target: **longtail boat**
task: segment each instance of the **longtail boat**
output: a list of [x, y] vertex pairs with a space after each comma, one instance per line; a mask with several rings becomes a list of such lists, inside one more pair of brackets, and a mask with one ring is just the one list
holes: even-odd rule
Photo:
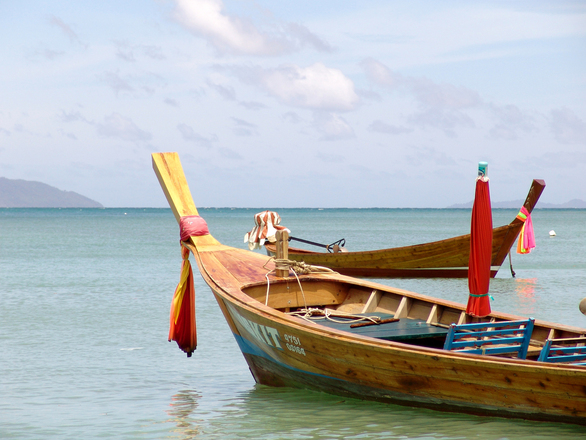
[[284, 386], [318, 390], [332, 394], [444, 411], [570, 423], [586, 425], [586, 365], [586, 330], [498, 312], [479, 318], [466, 314], [464, 305], [340, 274], [325, 268], [293, 262], [287, 258], [287, 232], [277, 233], [279, 258], [274, 259], [256, 252], [223, 245], [209, 233], [206, 222], [198, 215], [177, 153], [153, 153], [153, 166], [177, 221], [184, 226], [186, 219], [198, 226], [186, 235], [182, 225], [182, 245], [192, 253], [204, 280], [209, 286], [244, 356], [257, 383], [272, 386]]
[[[288, 248], [289, 259], [330, 268], [342, 274], [361, 277], [390, 278], [400, 277], [417, 278], [421, 277], [464, 278], [468, 277], [468, 263], [470, 251], [470, 233], [438, 241], [401, 247], [364, 251], [348, 252], [336, 242], [329, 245], [322, 245], [324, 251], [315, 251], [292, 247]], [[522, 220], [516, 217], [510, 223], [493, 229], [491, 277], [494, 278], [508, 255], [524, 224]], [[532, 183], [523, 206], [530, 215], [545, 187], [545, 181], [536, 178]], [[263, 243], [269, 255], [275, 255], [275, 244], [268, 241]], [[290, 237], [289, 240], [298, 240], [310, 244], [321, 245], [308, 240]]]

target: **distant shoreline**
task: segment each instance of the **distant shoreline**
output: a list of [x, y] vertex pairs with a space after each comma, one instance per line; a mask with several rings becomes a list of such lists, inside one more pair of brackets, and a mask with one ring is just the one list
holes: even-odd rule
[[[109, 208], [96, 201], [72, 191], [64, 191], [40, 182], [0, 177], [0, 208], [96, 208], [100, 209]], [[460, 204], [455, 204], [442, 208], [405, 208], [393, 207], [345, 208], [340, 207], [336, 208], [266, 208], [248, 208], [218, 207], [210, 209], [257, 209], [261, 211], [268, 209], [274, 210], [279, 209], [472, 209], [473, 201]], [[586, 202], [579, 199], [574, 199], [562, 204], [554, 204], [538, 201], [535, 209], [586, 209]], [[502, 202], [492, 202], [492, 209], [520, 209], [524, 202], [523, 200]], [[138, 209], [159, 209], [152, 207], [139, 207]], [[127, 207], [122, 209], [136, 209]]]
[[[534, 209], [586, 209], [586, 202], [579, 199], [574, 199], [562, 204], [554, 204], [538, 201]], [[501, 202], [492, 202], [492, 209], [512, 209], [519, 208], [523, 205], [524, 201], [520, 200], [515, 201]], [[473, 202], [471, 201], [464, 204], [456, 204], [450, 206], [447, 208], [454, 209], [462, 208], [467, 209], [472, 209]]]
[[[305, 207], [272, 207], [268, 208], [250, 207], [198, 207], [198, 210], [249, 210], [255, 212], [260, 212], [268, 209], [273, 211], [288, 210], [321, 210], [325, 211], [332, 210], [439, 210], [471, 210], [472, 207], [451, 206], [442, 208], [420, 207], [412, 207], [408, 208], [404, 207], [378, 207], [356, 208], [335, 207], [327, 208]], [[172, 210], [168, 207], [75, 207], [4, 207], [0, 206], [0, 211], [5, 210], [28, 210], [42, 209], [51, 210], [145, 210]], [[558, 210], [563, 211], [582, 210], [586, 210], [586, 208], [577, 207], [541, 206], [537, 206], [534, 210]], [[492, 210], [518, 210], [520, 207], [506, 207], [492, 206]]]
[[14, 180], [0, 177], [0, 208], [103, 208], [102, 204], [77, 193], [70, 191], [64, 191], [41, 182], [16, 179]]

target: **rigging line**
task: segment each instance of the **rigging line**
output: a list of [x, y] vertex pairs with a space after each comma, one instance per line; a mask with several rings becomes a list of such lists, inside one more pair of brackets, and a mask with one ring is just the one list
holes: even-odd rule
[[[299, 317], [309, 322], [323, 319], [342, 324], [347, 323], [354, 323], [364, 321], [369, 321], [373, 323], [379, 323], [381, 318], [377, 316], [363, 316], [346, 313], [327, 308], [323, 309], [313, 308], [311, 309], [307, 307], [307, 302], [301, 281], [297, 273], [298, 271], [303, 274], [311, 273], [330, 272], [334, 272], [333, 270], [320, 266], [314, 266], [301, 262], [285, 259], [277, 259], [271, 256], [267, 261], [263, 267], [265, 268], [270, 261], [274, 261], [275, 267], [264, 274], [267, 281], [267, 288], [265, 298], [265, 306], [268, 306], [268, 302], [270, 291], [270, 280], [269, 275], [277, 269], [277, 266], [282, 269], [284, 265], [288, 270], [292, 270], [300, 289], [303, 299], [304, 309], [293, 312], [289, 312], [288, 314]], [[314, 313], [321, 315], [323, 316], [313, 317]], [[334, 319], [336, 318], [350, 318], [345, 320]]]
[[[269, 296], [270, 284], [269, 274], [275, 271], [276, 267], [275, 268], [266, 273], [265, 277], [267, 281], [267, 289], [265, 297], [265, 306], [268, 306], [268, 300]], [[297, 280], [303, 299], [304, 304], [304, 308], [307, 309], [307, 304], [305, 296], [301, 282], [295, 270], [292, 271]], [[275, 260], [275, 267], [279, 263], [288, 265], [289, 270], [293, 264], [287, 264], [293, 261], [289, 260], [281, 260], [277, 261], [274, 257], [271, 257], [263, 267], [265, 267], [271, 260]]]

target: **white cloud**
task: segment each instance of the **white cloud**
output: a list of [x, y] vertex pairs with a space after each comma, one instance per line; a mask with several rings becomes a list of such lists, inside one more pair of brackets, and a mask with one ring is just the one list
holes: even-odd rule
[[359, 102], [359, 98], [355, 91], [354, 83], [339, 70], [327, 67], [320, 63], [304, 68], [294, 65], [287, 65], [274, 69], [257, 69], [257, 80], [268, 93], [284, 104], [292, 106], [319, 110], [342, 111], [349, 111], [354, 109]]
[[99, 135], [107, 137], [111, 137], [133, 142], [142, 141], [147, 141], [153, 138], [151, 134], [141, 129], [129, 118], [123, 116], [118, 113], [113, 113], [110, 115], [105, 117], [103, 123], [98, 123], [96, 127]]
[[[0, 70], [0, 79], [6, 85], [0, 105], [0, 144], [4, 160], [0, 167], [13, 166], [10, 177], [44, 180], [55, 157], [66, 156], [79, 163], [90, 163], [104, 173], [90, 180], [74, 169], [55, 177], [110, 206], [140, 203], [167, 206], [160, 190], [146, 191], [121, 163], [142, 163], [145, 181], [152, 182], [152, 171], [144, 158], [145, 148], [177, 150], [186, 164], [212, 170], [222, 188], [234, 187], [234, 169], [246, 170], [281, 161], [286, 178], [297, 182], [321, 175], [325, 162], [338, 163], [343, 170], [364, 169], [364, 174], [351, 173], [335, 183], [342, 186], [340, 206], [366, 206], [379, 203], [389, 206], [441, 206], [468, 200], [456, 181], [476, 167], [477, 159], [490, 161], [496, 182], [513, 187], [532, 177], [547, 179], [546, 199], [586, 198], [579, 177], [586, 172], [586, 107], [582, 94], [586, 64], [584, 53], [586, 7], [577, 0], [554, 2], [312, 2], [259, 2], [255, 0], [175, 0], [127, 3], [115, 9], [97, 1], [95, 8], [54, 9], [49, 2], [38, 2], [33, 19], [25, 2], [11, 2], [5, 22], [7, 34], [17, 43], [0, 47], [6, 66]], [[255, 204], [253, 200], [235, 197], [228, 200], [220, 190], [202, 204]], [[441, 174], [447, 184], [444, 197], [420, 188]], [[381, 182], [391, 187], [395, 181], [411, 187], [411, 194], [391, 191], [381, 191]], [[296, 207], [321, 202], [294, 197], [288, 203]], [[239, 191], [251, 193], [252, 182], [241, 179]], [[534, 157], [535, 168], [512, 163]], [[115, 191], [112, 176], [126, 175], [130, 180], [117, 180]]]
[[172, 107], [179, 107], [179, 106], [178, 102], [174, 99], [170, 98], [166, 98], [162, 101], [166, 104]]
[[297, 23], [288, 23], [286, 26], [287, 31], [298, 40], [299, 44], [303, 46], [305, 45], [314, 47], [316, 50], [324, 52], [333, 52], [334, 50], [328, 43], [322, 40], [314, 34], [310, 32], [308, 28]]
[[134, 53], [132, 49], [127, 42], [119, 41], [114, 42], [117, 48], [116, 56], [121, 59], [128, 62], [136, 62], [136, 57], [135, 59]]
[[586, 144], [586, 122], [578, 117], [573, 111], [567, 108], [562, 108], [560, 109], [555, 109], [551, 111], [550, 127], [556, 138], [560, 142], [565, 144], [574, 143]]
[[59, 119], [64, 122], [74, 122], [78, 121], [89, 122], [79, 111], [75, 110], [68, 112], [61, 110], [59, 114], [58, 115]]
[[246, 109], [255, 111], [260, 110], [266, 108], [266, 105], [257, 101], [239, 101], [238, 104], [246, 108]]
[[68, 37], [71, 42], [77, 43], [83, 46], [87, 46], [86, 44], [82, 43], [77, 33], [73, 31], [73, 29], [59, 18], [54, 16], [49, 17], [49, 21], [52, 25], [56, 26], [61, 29], [64, 34]]
[[238, 118], [232, 117], [231, 119], [236, 123], [236, 127], [231, 130], [235, 135], [240, 136], [251, 136], [258, 135], [257, 126], [248, 122]]
[[346, 158], [342, 155], [336, 154], [328, 154], [323, 152], [319, 152], [314, 156], [324, 162], [332, 164], [340, 164], [344, 162]]
[[514, 105], [495, 106], [491, 105], [489, 107], [493, 117], [496, 119], [496, 123], [491, 129], [489, 133], [490, 137], [497, 139], [516, 140], [520, 131], [527, 133], [537, 130], [534, 119]]
[[197, 34], [204, 36], [219, 50], [223, 52], [263, 55], [275, 54], [283, 50], [277, 42], [271, 42], [256, 29], [252, 23], [238, 18], [226, 15], [223, 10], [223, 2], [219, 0], [177, 0], [176, 19]]
[[321, 112], [317, 112], [314, 116], [314, 125], [317, 130], [323, 134], [320, 140], [329, 141], [343, 140], [355, 138], [355, 134], [352, 128], [344, 118], [339, 115]]
[[445, 134], [450, 137], [456, 137], [455, 128], [473, 128], [476, 126], [474, 121], [469, 115], [462, 111], [439, 107], [427, 107], [410, 115], [407, 119], [411, 124], [422, 129], [429, 127], [433, 127], [444, 131]]
[[58, 51], [46, 48], [42, 48], [37, 50], [32, 54], [31, 59], [34, 59], [38, 57], [40, 58], [44, 58], [48, 60], [55, 60], [63, 56], [64, 56], [65, 52], [63, 51]]
[[[520, 135], [537, 131], [537, 124], [534, 117], [529, 112], [511, 104], [498, 105], [485, 101], [477, 91], [447, 83], [437, 83], [427, 78], [405, 76], [395, 72], [372, 57], [363, 61], [361, 65], [371, 82], [393, 92], [406, 92], [412, 99], [417, 108], [405, 117], [410, 127], [403, 127], [403, 133], [406, 128], [415, 127], [422, 129], [430, 127], [442, 130], [447, 137], [456, 138], [459, 133], [457, 129], [471, 129], [482, 127], [482, 123], [477, 123], [476, 118], [483, 121], [487, 118], [493, 121], [492, 125], [488, 130], [487, 136], [492, 139], [517, 140]], [[580, 121], [572, 118], [571, 113], [552, 111], [552, 130], [559, 135], [558, 140], [580, 139]], [[401, 132], [399, 128], [377, 120], [370, 125], [369, 130], [386, 133], [397, 134]]]
[[445, 83], [438, 84], [426, 78], [407, 77], [393, 71], [383, 64], [372, 58], [363, 61], [361, 64], [370, 80], [376, 84], [389, 88], [394, 89], [402, 88], [408, 90], [415, 98], [420, 106], [427, 108], [433, 108], [451, 110], [458, 110], [476, 107], [482, 104], [482, 100], [477, 92], [464, 87], [458, 87], [451, 84]]
[[406, 156], [406, 160], [413, 166], [420, 166], [426, 163], [432, 163], [436, 165], [447, 166], [456, 166], [457, 162], [450, 156], [443, 151], [439, 151], [434, 148], [428, 147], [416, 147], [414, 146], [409, 149], [410, 154]]
[[292, 111], [289, 111], [282, 114], [282, 119], [291, 123], [295, 124], [299, 124], [303, 119], [296, 113]]
[[132, 45], [125, 41], [113, 41], [117, 49], [116, 56], [121, 59], [128, 62], [137, 62], [137, 54], [142, 55], [153, 60], [165, 60], [166, 58], [162, 51], [162, 47], [151, 45]]
[[223, 147], [218, 149], [220, 156], [226, 159], [235, 160], [242, 160], [243, 158], [239, 153], [231, 149], [230, 149]]
[[350, 36], [358, 41], [384, 45], [385, 52], [391, 54], [397, 68], [412, 66], [430, 66], [435, 64], [492, 59], [527, 55], [527, 43], [538, 43], [537, 51], [548, 51], [548, 46], [543, 44], [543, 40], [576, 37], [583, 38], [586, 33], [585, 20], [585, 10], [578, 1], [573, 8], [568, 8], [567, 2], [434, 2], [429, 4], [420, 2], [390, 2], [376, 3], [351, 12], [352, 27], [348, 31]]
[[368, 126], [369, 131], [388, 134], [397, 135], [402, 134], [409, 133], [413, 132], [413, 129], [406, 127], [402, 126], [402, 127], [389, 124], [384, 122], [380, 120], [376, 120], [371, 123], [369, 127]]
[[104, 72], [98, 76], [99, 80], [111, 88], [117, 96], [121, 92], [130, 92], [134, 91], [134, 88], [116, 72]]
[[[470, 128], [475, 127], [474, 120], [465, 112], [475, 108], [480, 108], [485, 105], [477, 92], [464, 87], [459, 87], [446, 83], [438, 84], [427, 78], [420, 78], [404, 76], [393, 71], [383, 64], [372, 58], [364, 60], [361, 64], [367, 76], [374, 84], [393, 90], [407, 91], [413, 98], [419, 109], [406, 118], [414, 126], [422, 128], [433, 127], [443, 130], [450, 138], [455, 136], [455, 128], [459, 127]], [[370, 127], [382, 129], [381, 124]]]
[[[582, 151], [557, 151], [553, 152], [547, 152], [540, 156], [528, 156], [519, 161], [512, 161], [512, 167], [518, 169], [528, 169], [541, 171], [544, 170], [550, 170], [554, 168], [566, 171], [578, 167], [583, 169], [586, 164], [586, 152]], [[580, 187], [582, 190], [583, 186]]]
[[175, 0], [177, 7], [174, 15], [178, 21], [195, 34], [203, 37], [219, 52], [240, 55], [274, 56], [298, 50], [303, 46], [310, 46], [320, 51], [332, 51], [331, 47], [303, 26], [295, 23], [288, 23], [279, 27], [279, 23], [273, 24], [270, 32], [259, 30], [252, 21], [226, 13], [222, 0]]
[[217, 136], [213, 135], [207, 138], [195, 132], [192, 127], [191, 127], [186, 124], [182, 123], [177, 126], [177, 128], [185, 141], [193, 142], [206, 147], [211, 148], [213, 142], [217, 142], [218, 140]]
[[438, 84], [426, 78], [405, 78], [403, 81], [404, 86], [411, 90], [414, 95], [421, 106], [428, 108], [433, 108], [451, 110], [458, 110], [467, 109], [479, 106], [483, 102], [477, 92], [464, 87], [458, 87], [451, 84], [444, 83]]
[[231, 101], [235, 101], [236, 99], [236, 93], [233, 87], [229, 86], [224, 86], [220, 84], [213, 83], [212, 81], [208, 80], [206, 83], [225, 99]]
[[383, 64], [372, 58], [367, 58], [360, 63], [369, 79], [376, 84], [388, 87], [398, 87], [403, 80], [401, 75], [394, 72]]

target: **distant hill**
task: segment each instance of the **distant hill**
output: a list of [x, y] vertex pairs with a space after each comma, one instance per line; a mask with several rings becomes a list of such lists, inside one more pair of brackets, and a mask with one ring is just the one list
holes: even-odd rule
[[[586, 202], [582, 200], [578, 199], [574, 199], [562, 204], [557, 204], [545, 203], [538, 201], [534, 209], [544, 208], [555, 209], [586, 209]], [[523, 204], [525, 200], [515, 200], [517, 201], [499, 202], [492, 202], [491, 205], [492, 208], [508, 208], [513, 209], [520, 208]], [[449, 206], [448, 208], [456, 209], [458, 208], [467, 209], [471, 209], [473, 205], [473, 201], [469, 201], [471, 202], [461, 204], [457, 204]]]
[[37, 208], [104, 208], [101, 204], [77, 193], [69, 191], [64, 191], [40, 182], [20, 180], [21, 179], [14, 180], [0, 177], [0, 208], [20, 208], [24, 207]]

